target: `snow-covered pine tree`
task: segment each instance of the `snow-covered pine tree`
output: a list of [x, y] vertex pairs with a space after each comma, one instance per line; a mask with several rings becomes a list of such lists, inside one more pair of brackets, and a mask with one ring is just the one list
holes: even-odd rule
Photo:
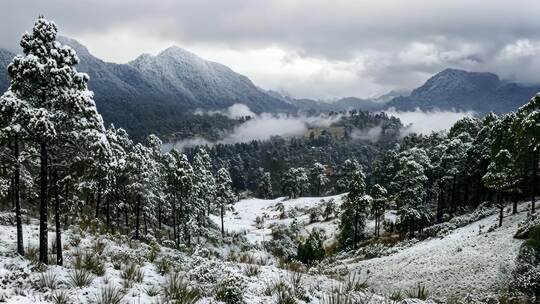
[[372, 198], [364, 192], [366, 191], [365, 177], [362, 171], [359, 169], [351, 173], [350, 180], [348, 183], [349, 187], [347, 196], [345, 198], [341, 207], [340, 228], [340, 244], [345, 247], [352, 246], [355, 250], [358, 243], [362, 237], [365, 226], [365, 222], [368, 211], [371, 204]]
[[148, 218], [149, 216], [154, 223], [157, 221], [157, 228], [161, 229], [163, 209], [166, 207], [166, 187], [162, 187], [166, 182], [164, 156], [161, 151], [162, 146], [162, 142], [156, 135], [150, 134], [145, 141], [145, 146], [149, 154], [147, 168], [149, 171], [149, 177], [146, 186], [148, 203], [143, 210], [143, 217], [145, 225], [145, 235], [147, 232], [147, 224]]
[[326, 174], [326, 170], [325, 166], [318, 162], [316, 162], [310, 170], [310, 173], [311, 185], [313, 189], [313, 195], [320, 196], [322, 190], [324, 192], [326, 186], [329, 182], [329, 179]]
[[271, 177], [270, 172], [266, 172], [263, 168], [259, 168], [258, 178], [257, 183], [257, 195], [263, 199], [267, 199], [271, 198], [273, 194]]
[[414, 237], [415, 230], [421, 227], [421, 223], [429, 221], [430, 217], [429, 207], [425, 203], [425, 184], [428, 178], [425, 176], [424, 169], [420, 164], [413, 159], [408, 157], [402, 157], [400, 160], [400, 168], [393, 180], [392, 186], [395, 190], [394, 199], [397, 205], [399, 215], [402, 223], [408, 226], [410, 238]]
[[[11, 78], [11, 90], [19, 98], [28, 102], [29, 106], [36, 109], [29, 125], [32, 129], [32, 134], [35, 141], [39, 143], [40, 149], [40, 251], [39, 258], [40, 262], [47, 264], [48, 260], [47, 252], [48, 246], [48, 209], [49, 195], [48, 190], [49, 160], [57, 161], [56, 156], [49, 151], [52, 145], [67, 144], [64, 140], [55, 141], [59, 132], [71, 131], [67, 125], [74, 121], [65, 121], [66, 116], [72, 118], [70, 111], [82, 112], [90, 119], [98, 114], [85, 107], [91, 98], [86, 86], [88, 75], [78, 72], [73, 66], [79, 62], [74, 50], [56, 41], [57, 29], [55, 23], [40, 16], [35, 23], [32, 33], [24, 33], [20, 43], [24, 54], [16, 56], [8, 67], [8, 72]], [[94, 122], [86, 121], [81, 123], [91, 124]]]
[[217, 187], [217, 191], [216, 202], [219, 208], [221, 221], [221, 232], [223, 237], [225, 231], [224, 228], [224, 216], [225, 210], [229, 208], [235, 201], [236, 197], [232, 189], [232, 183], [231, 178], [227, 169], [223, 168], [218, 170], [216, 178]]
[[287, 195], [291, 199], [299, 197], [303, 193], [309, 189], [309, 178], [307, 172], [304, 168], [298, 167], [300, 168], [289, 168], [284, 174], [281, 182], [282, 190], [283, 194]]
[[531, 210], [533, 214], [536, 209], [536, 201], [538, 182], [538, 171], [540, 159], [540, 95], [539, 93], [526, 104], [519, 109], [516, 114], [517, 118], [514, 130], [516, 135], [516, 143], [519, 148], [515, 156], [522, 162], [531, 164], [526, 166], [530, 172], [530, 180]]
[[503, 193], [512, 189], [516, 185], [517, 181], [515, 178], [515, 172], [513, 168], [513, 160], [512, 156], [508, 150], [502, 149], [493, 157], [486, 174], [484, 175], [483, 180], [486, 187], [495, 191], [497, 195], [496, 204], [499, 209], [499, 227], [501, 227], [503, 222], [505, 202], [504, 203]]
[[336, 189], [337, 193], [347, 192], [350, 188], [349, 184], [352, 180], [352, 177], [357, 174], [357, 171], [361, 168], [359, 163], [355, 160], [347, 159], [341, 166], [338, 174], [338, 178], [336, 184]]
[[[173, 229], [175, 241], [178, 245], [180, 242], [181, 233], [185, 242], [190, 243], [191, 235], [189, 219], [197, 214], [199, 210], [192, 210], [192, 204], [193, 198], [192, 194], [195, 186], [193, 182], [194, 176], [192, 167], [188, 160], [187, 156], [174, 149], [167, 154], [167, 165], [169, 189], [172, 201], [172, 207]], [[182, 229], [180, 234], [177, 228], [177, 220], [179, 221]]]
[[370, 194], [372, 198], [370, 209], [371, 214], [375, 221], [375, 232], [374, 230], [375, 237], [380, 237], [380, 229], [381, 223], [384, 218], [384, 214], [387, 208], [387, 204], [388, 196], [387, 190], [382, 186], [378, 184], [374, 184], [371, 189]]
[[11, 182], [2, 180], [2, 193], [6, 193], [10, 183], [12, 188], [11, 195], [15, 211], [17, 239], [17, 254], [24, 256], [23, 234], [21, 210], [21, 197], [20, 193], [21, 185], [20, 178], [21, 174], [20, 147], [20, 143], [28, 138], [28, 131], [27, 127], [29, 119], [32, 114], [28, 104], [16, 96], [9, 90], [0, 97], [0, 141], [2, 144], [2, 159], [3, 171], [7, 174], [2, 174], [2, 176], [11, 176]]
[[[133, 146], [133, 143], [126, 131], [121, 128], [117, 128], [112, 124], [106, 131], [107, 140], [110, 146], [111, 155], [108, 167], [108, 179], [110, 182], [110, 188], [107, 192], [106, 209], [106, 223], [110, 230], [115, 226], [119, 229], [121, 212], [124, 211], [126, 230], [129, 229], [128, 215], [129, 207], [125, 191], [123, 191], [127, 185], [129, 178], [128, 156]], [[112, 216], [114, 216], [114, 226], [112, 222]], [[115, 205], [110, 203], [115, 201]]]
[[197, 187], [198, 193], [195, 194], [196, 204], [198, 205], [198, 209], [202, 211], [202, 214], [198, 215], [200, 221], [205, 213], [210, 214], [212, 202], [215, 200], [216, 192], [216, 182], [212, 168], [212, 161], [206, 150], [200, 148], [193, 159], [193, 164], [195, 183], [199, 186]]

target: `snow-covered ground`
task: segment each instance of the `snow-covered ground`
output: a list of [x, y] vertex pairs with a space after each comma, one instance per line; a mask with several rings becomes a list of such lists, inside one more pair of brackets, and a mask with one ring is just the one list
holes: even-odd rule
[[[43, 272], [37, 271], [35, 263], [15, 255], [15, 228], [10, 225], [0, 225], [0, 302], [11, 303], [51, 303], [51, 296], [61, 290], [75, 303], [93, 303], [104, 286], [115, 286], [124, 291], [123, 303], [156, 303], [161, 300], [159, 295], [152, 295], [148, 290], [161, 290], [169, 275], [159, 271], [159, 262], [164, 259], [171, 261], [173, 271], [180, 273], [191, 285], [202, 287], [205, 296], [197, 303], [217, 303], [214, 297], [217, 284], [226, 277], [237, 276], [245, 283], [244, 298], [248, 304], [276, 302], [276, 295], [268, 292], [277, 281], [292, 281], [292, 273], [281, 266], [276, 259], [259, 247], [247, 246], [253, 248], [246, 252], [237, 251], [245, 245], [228, 243], [197, 245], [193, 250], [181, 251], [157, 245], [157, 255], [151, 258], [152, 246], [132, 240], [120, 235], [98, 235], [72, 227], [64, 233], [65, 267], [50, 266]], [[420, 284], [424, 285], [433, 297], [441, 299], [450, 295], [460, 298], [468, 294], [476, 296], [490, 295], [504, 287], [514, 265], [514, 261], [522, 241], [513, 238], [519, 222], [526, 218], [526, 204], [519, 205], [520, 211], [517, 215], [506, 214], [502, 228], [489, 229], [497, 224], [497, 215], [493, 215], [453, 231], [442, 238], [430, 238], [386, 256], [363, 260], [359, 256], [343, 258], [335, 257], [325, 264], [324, 276], [320, 268], [303, 274], [301, 279], [302, 291], [308, 297], [299, 303], [324, 303], [323, 298], [331, 293], [341, 283], [333, 276], [359, 273], [361, 278], [368, 277], [368, 285], [378, 294], [388, 294], [397, 290], [406, 291]], [[280, 198], [272, 200], [248, 199], [238, 202], [233, 211], [225, 213], [225, 227], [230, 232], [242, 233], [253, 246], [271, 237], [271, 228], [277, 224], [290, 224], [295, 219], [304, 226], [304, 234], [315, 227], [326, 229], [328, 237], [333, 237], [337, 231], [338, 220], [334, 218], [328, 221], [310, 221], [310, 211], [331, 200], [338, 206], [342, 203], [343, 195], [321, 198], [301, 198], [290, 200]], [[95, 275], [88, 286], [75, 288], [69, 285], [69, 275], [74, 269], [74, 258], [76, 254], [94, 252], [98, 243], [103, 243], [103, 252], [99, 255], [105, 264], [105, 275]], [[144, 274], [143, 280], [126, 287], [121, 275], [123, 267], [133, 262]], [[24, 226], [26, 248], [37, 247], [38, 225], [33, 219], [30, 223]], [[57, 282], [55, 290], [37, 287], [41, 273], [54, 274]], [[247, 264], [237, 257], [241, 254], [266, 257], [260, 265]], [[395, 218], [395, 213], [391, 211], [384, 216], [389, 219]], [[382, 303], [383, 299], [376, 296], [371, 303]], [[256, 274], [247, 274], [252, 267], [259, 269]], [[257, 218], [266, 218], [260, 226], [256, 224]], [[225, 255], [234, 251], [237, 256], [233, 258]], [[373, 223], [368, 220], [367, 229], [373, 229]], [[221, 219], [213, 217], [214, 221], [219, 224]], [[54, 233], [50, 232], [50, 240], [54, 240]]]
[[[310, 223], [309, 213], [309, 209], [319, 207], [325, 202], [332, 200], [335, 202], [336, 206], [340, 206], [344, 195], [339, 195], [324, 197], [305, 197], [288, 200], [284, 197], [268, 200], [253, 198], [241, 200], [234, 205], [234, 210], [225, 212], [224, 221], [225, 230], [229, 232], [244, 233], [247, 239], [255, 245], [271, 238], [271, 227], [279, 224], [290, 225], [295, 218], [299, 223], [306, 225], [306, 229], [309, 231], [315, 227], [324, 229], [329, 233], [336, 231], [337, 225], [337, 219], [329, 220], [331, 221]], [[278, 208], [278, 204], [283, 204], [286, 216], [280, 219], [282, 212]], [[211, 216], [212, 220], [219, 226], [221, 220], [219, 216]], [[264, 219], [263, 224], [258, 227], [256, 223], [257, 218]]]
[[[331, 272], [342, 273], [347, 272], [369, 274], [369, 285], [379, 293], [386, 293], [399, 290], [406, 291], [423, 284], [433, 296], [441, 298], [452, 295], [458, 298], [469, 294], [477, 296], [493, 295], [494, 291], [500, 291], [506, 285], [522, 241], [513, 238], [519, 222], [526, 218], [527, 203], [519, 204], [520, 212], [515, 215], [506, 213], [502, 227], [487, 231], [498, 223], [498, 213], [453, 231], [443, 238], [431, 238], [387, 256], [359, 261], [358, 257], [336, 261]], [[283, 203], [286, 213], [291, 213], [298, 222], [305, 224], [306, 231], [316, 227], [325, 229], [328, 237], [333, 237], [337, 233], [338, 219], [310, 223], [308, 210], [320, 205], [332, 198], [339, 207], [345, 195], [338, 195], [323, 198], [301, 198], [289, 200], [282, 198], [272, 200], [246, 199], [239, 202], [234, 206], [234, 211], [225, 213], [225, 226], [227, 231], [243, 232], [250, 241], [255, 244], [270, 238], [271, 227], [276, 224], [291, 224], [293, 217], [280, 218], [276, 205]], [[368, 220], [366, 224], [366, 233], [371, 233], [374, 228], [374, 221]], [[395, 211], [386, 211], [385, 218], [392, 221], [396, 218]], [[257, 218], [267, 217], [262, 226], [257, 227], [256, 220]], [[219, 223], [219, 217], [213, 217], [214, 222]]]
[[[276, 303], [275, 284], [283, 284], [286, 291], [297, 290], [299, 294], [296, 303], [324, 303], [324, 298], [335, 293], [334, 289], [344, 283], [321, 274], [309, 273], [296, 273], [280, 266], [277, 260], [269, 255], [263, 263], [250, 261], [242, 262], [224, 257], [216, 256], [217, 248], [197, 246], [191, 250], [181, 251], [157, 245], [150, 245], [129, 239], [121, 235], [99, 235], [73, 227], [63, 233], [65, 266], [49, 266], [39, 270], [36, 263], [16, 255], [15, 226], [0, 224], [0, 302], [9, 304], [54, 303], [52, 296], [62, 293], [69, 298], [70, 303], [103, 303], [97, 300], [105, 286], [112, 286], [123, 293], [121, 304], [163, 303], [163, 289], [170, 274], [159, 272], [161, 261], [166, 259], [171, 263], [170, 272], [179, 273], [190, 285], [201, 288], [203, 295], [197, 304], [223, 303], [215, 299], [217, 287], [225, 279], [234, 276], [236, 281], [242, 281], [245, 288], [242, 293], [246, 304]], [[98, 256], [100, 261], [104, 262], [104, 274], [93, 274], [88, 286], [78, 287], [70, 285], [70, 276], [75, 268], [75, 255], [92, 254]], [[36, 247], [38, 238], [38, 225], [34, 219], [30, 224], [24, 225], [26, 248]], [[121, 270], [132, 264], [144, 274], [140, 282], [134, 281], [127, 285]], [[54, 289], [38, 286], [42, 275], [52, 275], [56, 283]], [[260, 251], [254, 250], [240, 254], [259, 256], [267, 254]], [[385, 303], [383, 297], [372, 295], [372, 303]], [[364, 297], [364, 292], [354, 291], [353, 296]], [[54, 239], [54, 232], [50, 232], [49, 237], [50, 242]], [[248, 273], [250, 268], [256, 268], [258, 272]], [[54, 254], [50, 254], [49, 259], [54, 262]], [[219, 246], [231, 246], [231, 244], [222, 244]], [[154, 295], [153, 290], [159, 293]]]
[[457, 229], [443, 238], [433, 238], [418, 243], [413, 246], [391, 255], [357, 262], [352, 259], [341, 261], [341, 265], [353, 272], [360, 271], [370, 273], [369, 284], [379, 292], [391, 290], [406, 290], [420, 284], [425, 285], [432, 295], [441, 297], [452, 295], [457, 297], [464, 296], [468, 294], [476, 296], [489, 295], [505, 287], [522, 241], [513, 238], [519, 222], [526, 218], [526, 211], [527, 203], [523, 203], [519, 207], [520, 212], [516, 215], [506, 214], [501, 228], [496, 228], [488, 233], [489, 228], [498, 224], [498, 215], [493, 215], [479, 221]]

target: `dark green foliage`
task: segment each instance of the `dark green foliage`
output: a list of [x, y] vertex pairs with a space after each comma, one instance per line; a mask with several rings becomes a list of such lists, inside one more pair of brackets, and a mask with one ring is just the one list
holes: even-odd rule
[[297, 259], [302, 262], [306, 264], [311, 264], [316, 261], [323, 259], [325, 255], [325, 252], [323, 246], [323, 238], [318, 230], [313, 230], [305, 242], [299, 244], [297, 252]]

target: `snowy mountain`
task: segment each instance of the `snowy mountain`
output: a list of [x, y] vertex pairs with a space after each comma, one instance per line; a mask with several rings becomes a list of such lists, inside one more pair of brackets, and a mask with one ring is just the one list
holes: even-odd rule
[[471, 110], [480, 113], [487, 113], [492, 111], [496, 113], [503, 113], [515, 110], [526, 102], [540, 90], [540, 86], [529, 86], [501, 80], [497, 75], [490, 73], [471, 72], [455, 69], [446, 69], [427, 80], [425, 84], [413, 90], [409, 96], [402, 96], [392, 99], [386, 106], [386, 108], [395, 108], [399, 110], [413, 110], [416, 108], [426, 109], [459, 110]]
[[97, 100], [110, 100], [114, 98], [150, 103], [160, 103], [176, 105], [182, 105], [183, 109], [190, 110], [197, 108], [225, 108], [236, 103], [244, 103], [255, 112], [285, 110], [292, 110], [291, 106], [259, 89], [246, 77], [235, 72], [223, 65], [205, 60], [192, 53], [177, 47], [170, 47], [156, 56], [145, 54], [126, 64], [117, 64], [104, 62], [90, 54], [88, 49], [73, 39], [63, 38], [62, 42], [71, 46], [76, 50], [81, 60], [78, 69], [90, 75], [90, 88], [95, 91]]
[[[281, 99], [277, 98], [258, 88], [246, 77], [235, 72], [223, 65], [207, 61], [178, 47], [171, 47], [156, 56], [142, 55], [128, 64], [118, 64], [106, 62], [92, 55], [86, 47], [73, 39], [62, 37], [59, 40], [75, 49], [80, 59], [77, 69], [90, 75], [89, 87], [94, 92], [97, 106], [105, 121], [127, 129], [136, 136], [150, 133], [171, 134], [178, 131], [178, 125], [196, 109], [224, 109], [236, 103], [246, 104], [253, 112], [290, 112], [296, 110], [293, 106]], [[4, 91], [9, 86], [6, 69], [14, 54], [0, 49], [0, 90]]]

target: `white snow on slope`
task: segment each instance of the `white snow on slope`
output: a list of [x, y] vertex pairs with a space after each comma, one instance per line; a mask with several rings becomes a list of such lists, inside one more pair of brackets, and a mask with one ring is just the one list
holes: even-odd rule
[[515, 215], [506, 214], [502, 227], [491, 232], [487, 232], [490, 227], [498, 223], [498, 215], [493, 215], [464, 227], [457, 229], [449, 235], [443, 238], [429, 239], [392, 255], [356, 262], [352, 260], [343, 260], [343, 264], [352, 271], [368, 271], [371, 275], [369, 281], [371, 286], [380, 292], [389, 290], [408, 289], [412, 288], [418, 284], [424, 284], [430, 292], [435, 296], [449, 295], [462, 296], [469, 294], [477, 296], [482, 295], [487, 295], [506, 286], [509, 275], [514, 266], [514, 262], [522, 241], [513, 238], [519, 222], [526, 218], [526, 203], [519, 205], [521, 212]]
[[[344, 194], [325, 197], [303, 197], [289, 200], [284, 197], [270, 200], [252, 198], [241, 200], [234, 205], [234, 210], [226, 212], [224, 219], [225, 230], [229, 232], [240, 233], [245, 233], [246, 238], [253, 244], [262, 242], [271, 238], [271, 226], [278, 224], [283, 224], [288, 225], [296, 218], [299, 222], [309, 224], [309, 214], [302, 212], [308, 209], [319, 206], [325, 201], [334, 200], [337, 207], [341, 204]], [[335, 232], [337, 225], [337, 221], [334, 220], [326, 222], [318, 222], [306, 226], [307, 230], [315, 227], [324, 229], [330, 233]], [[283, 204], [286, 213], [296, 212], [295, 217], [289, 216], [280, 220], [280, 212], [275, 208], [279, 203]], [[266, 216], [268, 216], [262, 228], [257, 228], [256, 223], [256, 218]], [[210, 216], [216, 224], [220, 225], [220, 216]]]

